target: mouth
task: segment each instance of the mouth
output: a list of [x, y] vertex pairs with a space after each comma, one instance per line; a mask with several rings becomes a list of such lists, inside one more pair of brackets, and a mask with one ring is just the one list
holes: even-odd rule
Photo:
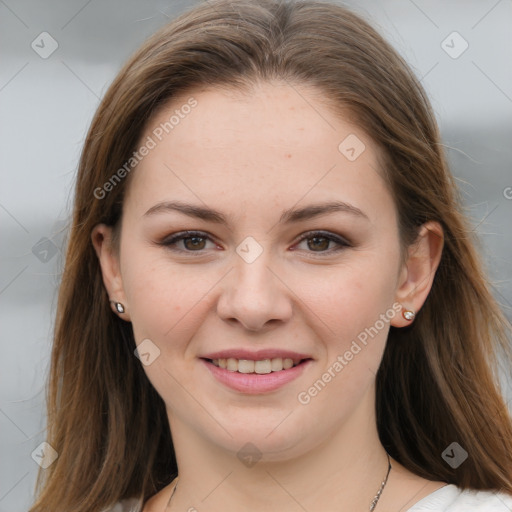
[[244, 374], [254, 374], [263, 375], [288, 370], [299, 365], [305, 361], [309, 360], [309, 358], [302, 359], [296, 358], [285, 358], [279, 357], [256, 360], [246, 359], [238, 359], [230, 357], [232, 358], [224, 358], [206, 359], [204, 360], [219, 368], [232, 372], [236, 372]]
[[300, 376], [314, 361], [310, 356], [290, 353], [276, 355], [267, 353], [263, 354], [236, 354], [240, 357], [227, 357], [235, 354], [219, 353], [200, 358], [211, 375], [216, 381], [233, 390], [247, 394], [261, 394], [277, 390]]

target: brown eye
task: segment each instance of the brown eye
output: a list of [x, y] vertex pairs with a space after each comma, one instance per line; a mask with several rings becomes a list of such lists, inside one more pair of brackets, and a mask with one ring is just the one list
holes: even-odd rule
[[204, 249], [206, 237], [201, 237], [196, 236], [192, 237], [182, 238], [185, 247], [188, 249], [193, 251], [196, 250]]
[[[329, 232], [310, 232], [302, 236], [297, 247], [300, 249], [300, 243], [306, 242], [306, 248], [302, 248], [307, 252], [314, 253], [324, 253], [329, 254], [353, 246], [347, 240], [339, 236]], [[331, 243], [335, 246], [333, 247], [329, 247]]]
[[322, 251], [328, 249], [329, 243], [332, 241], [324, 237], [314, 237], [307, 239], [308, 241], [307, 246], [312, 250], [318, 250]]
[[216, 245], [206, 233], [200, 232], [192, 232], [189, 231], [185, 232], [176, 233], [165, 238], [159, 244], [175, 252], [188, 253], [201, 253], [207, 249], [208, 249], [207, 243], [209, 242], [214, 246]]

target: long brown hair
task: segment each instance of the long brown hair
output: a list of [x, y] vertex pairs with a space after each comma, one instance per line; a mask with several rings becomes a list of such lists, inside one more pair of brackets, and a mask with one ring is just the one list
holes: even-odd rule
[[[337, 113], [351, 115], [383, 152], [382, 170], [396, 203], [403, 249], [414, 241], [420, 224], [432, 219], [443, 226], [445, 240], [442, 257], [429, 297], [410, 328], [391, 330], [377, 378], [376, 408], [379, 436], [389, 454], [411, 471], [427, 479], [444, 481], [464, 488], [512, 490], [512, 421], [500, 392], [497, 354], [512, 362], [508, 338], [510, 327], [492, 296], [476, 252], [471, 227], [462, 212], [461, 202], [446, 163], [438, 128], [425, 92], [403, 59], [365, 20], [340, 6], [323, 1], [224, 0], [205, 3], [184, 14], [152, 36], [121, 70], [97, 110], [84, 146], [77, 175], [73, 216], [59, 298], [48, 389], [47, 440], [60, 455], [54, 463], [38, 475], [39, 497], [30, 512], [57, 512], [100, 511], [129, 496], [147, 499], [173, 480], [177, 469], [164, 403], [147, 379], [139, 360], [132, 354], [135, 346], [131, 325], [112, 314], [89, 234], [97, 223], [119, 226], [128, 179], [121, 179], [104, 194], [95, 193], [130, 159], [150, 118], [173, 97], [201, 86], [244, 88], [259, 80], [278, 80], [314, 86]], [[441, 455], [453, 441], [468, 451], [468, 459], [454, 470]]]

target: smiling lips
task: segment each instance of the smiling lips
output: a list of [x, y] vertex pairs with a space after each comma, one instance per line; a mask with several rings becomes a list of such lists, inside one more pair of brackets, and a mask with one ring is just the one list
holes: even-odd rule
[[308, 355], [275, 350], [254, 352], [236, 350], [238, 351], [224, 351], [211, 354], [201, 358], [205, 363], [208, 369], [218, 381], [234, 390], [250, 394], [256, 394], [275, 390], [299, 376], [312, 361]]
[[215, 366], [235, 372], [247, 374], [253, 373], [260, 374], [267, 374], [278, 371], [286, 370], [291, 368], [300, 362], [300, 360], [295, 363], [292, 358], [282, 358], [264, 359], [255, 361], [246, 359], [224, 358], [220, 358], [218, 359], [213, 359], [212, 362]]

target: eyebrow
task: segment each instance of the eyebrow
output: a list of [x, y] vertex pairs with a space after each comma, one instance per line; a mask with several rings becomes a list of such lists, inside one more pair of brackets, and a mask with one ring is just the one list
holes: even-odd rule
[[[325, 203], [309, 205], [305, 207], [285, 210], [281, 216], [279, 222], [283, 224], [288, 224], [297, 222], [336, 212], [346, 213], [369, 220], [368, 216], [360, 209], [348, 203], [340, 201], [333, 201]], [[142, 217], [146, 217], [157, 214], [175, 211], [199, 219], [219, 224], [229, 225], [227, 217], [219, 211], [211, 208], [175, 201], [164, 201], [152, 206]]]

